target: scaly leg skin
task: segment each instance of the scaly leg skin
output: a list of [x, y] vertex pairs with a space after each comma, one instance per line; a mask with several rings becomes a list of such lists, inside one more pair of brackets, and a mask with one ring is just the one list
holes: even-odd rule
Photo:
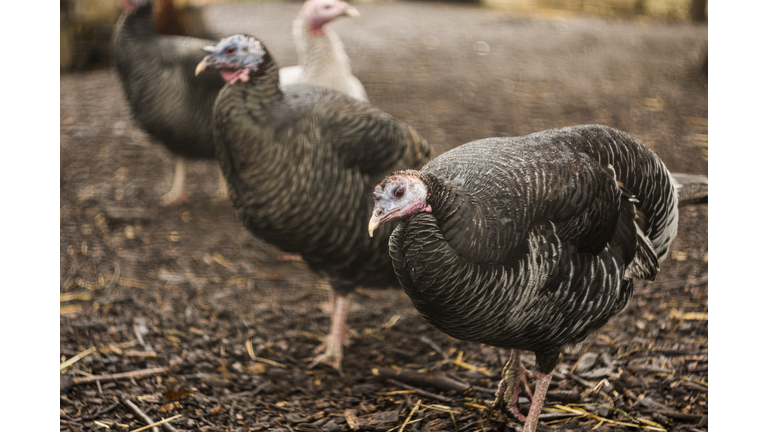
[[533, 396], [525, 380], [533, 375], [525, 369], [521, 362], [521, 354], [520, 350], [511, 350], [510, 358], [502, 372], [502, 378], [494, 401], [491, 407], [498, 408], [504, 415], [504, 407], [506, 407], [512, 415], [522, 422], [526, 422], [526, 417], [521, 414], [517, 406], [519, 396], [524, 391], [532, 401]]
[[185, 159], [177, 155], [172, 185], [170, 191], [161, 198], [160, 203], [162, 206], [166, 206], [188, 201], [188, 195], [184, 189], [185, 177]]
[[538, 419], [544, 403], [549, 385], [551, 381], [554, 371], [546, 374], [536, 371], [537, 381], [534, 395], [531, 401], [531, 404], [528, 415], [523, 428], [523, 432], [535, 432], [538, 423]]
[[348, 337], [352, 335], [352, 331], [347, 327], [346, 322], [350, 306], [349, 294], [341, 295], [332, 290], [331, 291], [333, 310], [331, 314], [331, 327], [330, 332], [323, 343], [315, 350], [316, 354], [324, 350], [324, 353], [314, 358], [309, 367], [311, 368], [320, 363], [326, 364], [332, 366], [341, 376], [341, 363], [343, 356], [343, 345], [349, 345]]

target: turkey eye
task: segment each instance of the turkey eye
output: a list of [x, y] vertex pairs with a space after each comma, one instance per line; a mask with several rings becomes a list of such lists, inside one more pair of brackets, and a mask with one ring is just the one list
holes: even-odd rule
[[394, 195], [396, 199], [401, 199], [404, 195], [404, 188], [400, 188], [395, 191]]
[[236, 48], [234, 47], [228, 47], [225, 52], [227, 55], [231, 55], [235, 53], [236, 52]]

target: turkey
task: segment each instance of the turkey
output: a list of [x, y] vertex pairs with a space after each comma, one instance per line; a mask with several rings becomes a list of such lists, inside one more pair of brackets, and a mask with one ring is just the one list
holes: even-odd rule
[[213, 106], [219, 91], [225, 83], [218, 73], [207, 73], [195, 78], [195, 66], [208, 54], [201, 49], [216, 42], [203, 39], [179, 36], [156, 35], [153, 30], [153, 9], [151, 0], [123, 0], [125, 10], [117, 24], [112, 38], [112, 50], [115, 64], [122, 87], [133, 117], [139, 126], [176, 155], [175, 170], [171, 190], [160, 199], [163, 205], [175, 204], [187, 198], [184, 186], [186, 159], [215, 159], [213, 139], [212, 114]]
[[341, 41], [336, 33], [325, 25], [329, 22], [341, 16], [359, 17], [359, 13], [355, 8], [340, 0], [306, 0], [293, 24], [293, 35], [299, 62], [298, 66], [282, 67], [279, 72], [281, 84], [308, 83], [320, 85], [340, 91], [362, 101], [368, 101], [367, 93], [358, 79], [352, 74], [348, 58]]
[[388, 252], [388, 230], [369, 238], [366, 227], [373, 204], [371, 193], [376, 182], [394, 169], [419, 168], [429, 159], [431, 148], [414, 129], [371, 106], [332, 89], [306, 84], [280, 86], [277, 66], [269, 52], [257, 38], [246, 35], [235, 35], [221, 40], [198, 66], [198, 71], [218, 70], [228, 83], [221, 91], [214, 107], [215, 138], [219, 162], [228, 183], [230, 198], [241, 221], [254, 234], [287, 252], [300, 254], [313, 270], [328, 278], [332, 288], [331, 332], [315, 353], [323, 351], [311, 364], [327, 363], [341, 372], [342, 346], [347, 336], [346, 317], [349, 310], [349, 293], [357, 286], [373, 288], [397, 287], [397, 281]]
[[[375, 206], [369, 222], [370, 234], [385, 221], [401, 220], [389, 239], [390, 253], [399, 282], [420, 314], [438, 329], [455, 338], [511, 349], [493, 407], [525, 423], [523, 431], [534, 431], [562, 346], [580, 341], [626, 307], [632, 296], [632, 278], [653, 280], [677, 233], [678, 199], [674, 181], [660, 159], [644, 145], [623, 132], [605, 126], [587, 125], [538, 132], [524, 137], [482, 139], [458, 147], [435, 158], [420, 170], [399, 171], [383, 180], [374, 190]], [[520, 349], [536, 353], [535, 392], [531, 394], [526, 383], [527, 372], [520, 362]], [[525, 391], [532, 399], [527, 418], [517, 409], [518, 396]]]

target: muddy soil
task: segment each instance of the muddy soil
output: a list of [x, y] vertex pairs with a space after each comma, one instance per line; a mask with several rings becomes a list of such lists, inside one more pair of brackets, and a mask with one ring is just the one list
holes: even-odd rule
[[[306, 368], [329, 324], [326, 305], [330, 287], [302, 262], [251, 236], [238, 222], [229, 202], [215, 200], [217, 167], [214, 161], [198, 161], [188, 170], [189, 203], [169, 208], [158, 206], [159, 197], [169, 189], [173, 166], [171, 154], [134, 126], [113, 70], [61, 75], [60, 275], [61, 279], [60, 350], [62, 361], [96, 347], [62, 374], [60, 430], [132, 430], [147, 424], [121, 400], [127, 397], [153, 421], [180, 415], [172, 424], [178, 431], [291, 431], [306, 430], [441, 431], [514, 430], [515, 426], [495, 421], [485, 413], [508, 353], [496, 348], [455, 340], [428, 326], [400, 290], [356, 290], [348, 324], [358, 332], [345, 351], [342, 376], [327, 367]], [[332, 24], [345, 44], [356, 76], [364, 83], [372, 104], [415, 127], [440, 153], [477, 138], [528, 134], [542, 129], [597, 122], [628, 131], [653, 148], [672, 171], [707, 175], [707, 78], [699, 72], [708, 27], [700, 25], [633, 20], [616, 21], [551, 14], [521, 14], [437, 3], [356, 4], [362, 16]], [[638, 283], [632, 304], [599, 333], [562, 354], [539, 430], [582, 431], [707, 430], [708, 396], [708, 205], [681, 208], [679, 235], [655, 283]], [[290, 31], [299, 3], [211, 5], [204, 12], [210, 30], [220, 36], [242, 31], [261, 37], [281, 65], [296, 64]], [[394, 367], [420, 374], [408, 387], [385, 378], [384, 372]], [[427, 374], [443, 374], [470, 387], [465, 391], [441, 389]], [[89, 377], [129, 373], [128, 377], [97, 380]]]

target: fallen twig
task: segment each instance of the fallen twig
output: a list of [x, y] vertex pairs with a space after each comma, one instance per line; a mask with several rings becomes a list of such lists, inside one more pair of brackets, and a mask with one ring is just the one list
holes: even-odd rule
[[73, 418], [67, 420], [77, 422], [87, 421], [98, 418], [100, 416], [108, 413], [112, 411], [121, 404], [121, 401], [117, 401], [108, 407], [98, 411], [93, 414], [82, 416], [78, 418]]
[[242, 397], [252, 397], [257, 395], [263, 390], [269, 386], [272, 385], [269, 381], [265, 381], [256, 387], [255, 389], [237, 393], [233, 393], [223, 397], [226, 399], [236, 399]]
[[571, 373], [566, 373], [567, 377], [572, 379], [580, 384], [585, 387], [590, 389], [594, 389], [596, 385], [596, 384], [585, 380], [582, 378], [576, 375]]
[[403, 369], [398, 370], [386, 368], [380, 368], [376, 369], [372, 369], [373, 375], [381, 376], [385, 378], [397, 380], [397, 381], [411, 384], [427, 386], [440, 390], [448, 391], [452, 390], [463, 393], [472, 387], [468, 384], [455, 380], [443, 375], [433, 374], [425, 374]]
[[152, 209], [135, 207], [131, 208], [109, 207], [106, 210], [106, 214], [107, 218], [117, 221], [146, 220], [151, 220], [153, 216]]
[[448, 355], [442, 350], [440, 346], [435, 343], [435, 342], [425, 335], [422, 335], [420, 339], [423, 342], [427, 344], [431, 347], [439, 354], [442, 356], [443, 360], [447, 361], [451, 361]]
[[157, 368], [145, 369], [135, 371], [105, 375], [100, 375], [85, 377], [75, 377], [73, 380], [73, 385], [95, 382], [96, 381], [111, 381], [120, 379], [141, 378], [147, 376], [163, 373], [168, 369], [164, 367]]
[[[129, 408], [136, 415], [148, 425], [153, 425], [154, 421], [146, 414], [136, 405], [126, 397], [121, 397], [121, 402]], [[150, 426], [153, 432], [159, 432], [159, 429], [155, 426]]]
[[416, 394], [443, 402], [449, 403], [453, 401], [453, 399], [435, 394], [403, 383], [393, 379], [387, 379], [387, 382], [398, 387], [405, 388], [403, 389], [412, 390]]
[[555, 400], [570, 403], [576, 402], [580, 400], [580, 393], [575, 390], [548, 390], [546, 396], [547, 400]]
[[459, 429], [458, 428], [458, 432], [465, 432], [475, 427], [480, 423], [482, 422], [478, 421], [473, 421], [466, 424]]
[[136, 405], [129, 399], [121, 395], [121, 402], [125, 405], [148, 425], [131, 431], [132, 432], [137, 432], [152, 428], [151, 429], [155, 432], [159, 432], [157, 426], [162, 426], [167, 432], [179, 432], [171, 425], [167, 423], [181, 417], [181, 414], [174, 416], [170, 418], [155, 422]]

